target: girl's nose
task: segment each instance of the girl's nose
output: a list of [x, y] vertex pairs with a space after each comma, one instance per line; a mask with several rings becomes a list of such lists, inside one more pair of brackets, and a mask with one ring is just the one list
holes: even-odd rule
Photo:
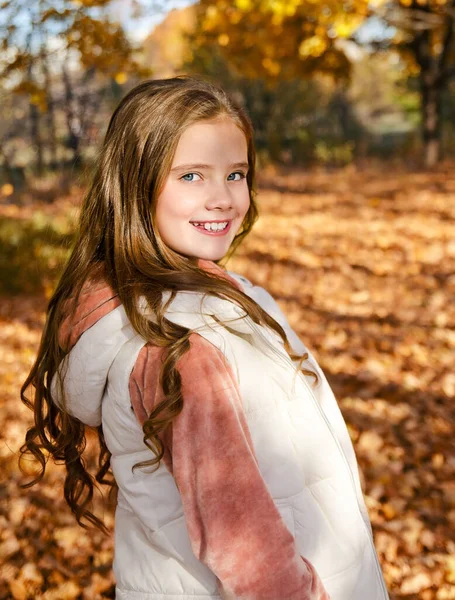
[[213, 188], [210, 198], [207, 202], [207, 208], [212, 209], [219, 208], [225, 210], [232, 208], [233, 201], [232, 196], [227, 184], [221, 184]]

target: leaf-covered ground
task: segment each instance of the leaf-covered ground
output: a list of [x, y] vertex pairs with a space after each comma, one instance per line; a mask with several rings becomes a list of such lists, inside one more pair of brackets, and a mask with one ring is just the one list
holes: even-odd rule
[[[226, 267], [244, 274], [273, 294], [308, 347], [312, 350], [330, 381], [348, 425], [362, 471], [365, 493], [384, 574], [393, 600], [455, 600], [455, 477], [454, 418], [455, 372], [455, 165], [446, 165], [431, 173], [406, 172], [384, 167], [360, 172], [350, 168], [332, 172], [264, 172], [258, 198], [261, 216], [253, 232]], [[98, 532], [79, 529], [61, 497], [62, 468], [49, 463], [45, 481], [26, 491], [18, 486], [25, 481], [17, 466], [17, 452], [32, 416], [19, 400], [19, 388], [34, 358], [44, 320], [45, 295], [51, 289], [54, 259], [66, 244], [80, 193], [51, 204], [0, 205], [0, 244], [11, 259], [0, 264], [3, 296], [0, 300], [0, 405], [2, 420], [0, 436], [0, 598], [57, 600], [113, 598], [112, 539]], [[110, 528], [114, 525], [112, 507], [103, 508], [100, 496], [95, 507]]]

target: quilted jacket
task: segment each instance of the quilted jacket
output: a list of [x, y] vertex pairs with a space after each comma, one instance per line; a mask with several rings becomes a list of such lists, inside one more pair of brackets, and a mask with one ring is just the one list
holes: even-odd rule
[[[234, 302], [194, 292], [178, 292], [166, 312], [167, 319], [192, 330], [189, 350], [178, 362], [185, 407], [162, 437], [165, 453], [159, 469], [131, 468], [137, 463], [154, 457], [143, 441], [142, 425], [150, 412], [164, 397], [158, 377], [164, 350], [149, 343], [135, 332], [118, 297], [102, 277], [86, 280], [75, 314], [68, 314], [60, 330], [61, 346], [68, 352], [64, 358], [66, 410], [89, 426], [102, 426], [119, 492], [115, 517], [115, 549], [113, 566], [117, 600], [205, 600], [218, 598], [256, 600], [386, 600], [388, 596], [374, 546], [370, 522], [362, 494], [354, 450], [342, 416], [325, 375], [312, 354], [294, 332], [273, 297], [264, 289], [210, 261], [199, 261], [200, 266], [227, 279], [262, 306], [284, 329], [294, 351], [310, 354], [305, 366], [318, 373], [320, 381], [314, 388], [313, 378], [297, 372], [279, 336], [267, 326], [258, 325]], [[53, 400], [62, 406], [54, 377], [52, 388]], [[139, 309], [153, 318], [143, 298]]]

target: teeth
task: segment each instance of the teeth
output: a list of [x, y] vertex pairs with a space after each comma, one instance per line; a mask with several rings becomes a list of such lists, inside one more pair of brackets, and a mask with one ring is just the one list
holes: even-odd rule
[[222, 230], [226, 228], [228, 224], [228, 222], [216, 223], [196, 223], [195, 221], [194, 225], [197, 226], [203, 226], [205, 230], [210, 231], [218, 231]]

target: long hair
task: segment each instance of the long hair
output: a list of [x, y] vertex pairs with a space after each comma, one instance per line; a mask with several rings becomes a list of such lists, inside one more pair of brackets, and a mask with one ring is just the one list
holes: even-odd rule
[[[34, 425], [28, 429], [24, 443], [20, 449], [19, 466], [25, 454], [31, 454], [38, 462], [39, 471], [34, 479], [21, 487], [31, 487], [43, 478], [48, 457], [65, 465], [64, 497], [79, 523], [84, 528], [88, 522], [107, 533], [104, 523], [90, 511], [95, 486], [99, 483], [108, 485], [115, 494], [117, 487], [110, 468], [110, 453], [105, 442], [101, 424], [97, 429], [99, 449], [97, 472], [90, 475], [84, 452], [86, 445], [86, 426], [57, 405], [51, 396], [51, 383], [56, 372], [65, 407], [63, 383], [59, 366], [68, 350], [59, 343], [59, 330], [69, 306], [75, 311], [81, 290], [89, 274], [96, 278], [101, 273], [119, 298], [133, 327], [146, 341], [164, 348], [165, 356], [160, 377], [165, 400], [154, 408], [143, 425], [144, 441], [156, 457], [134, 466], [159, 465], [165, 451], [160, 436], [183, 408], [181, 380], [177, 366], [179, 360], [190, 348], [190, 331], [164, 318], [163, 291], [171, 291], [169, 303], [179, 290], [203, 292], [236, 302], [259, 324], [266, 324], [280, 335], [291, 358], [300, 360], [298, 369], [307, 355], [297, 356], [292, 352], [282, 327], [256, 303], [228, 280], [200, 268], [194, 259], [181, 255], [165, 245], [155, 225], [156, 201], [168, 175], [180, 136], [191, 124], [224, 116], [230, 118], [244, 133], [247, 143], [249, 169], [247, 178], [251, 205], [225, 259], [229, 257], [251, 229], [258, 216], [255, 181], [255, 154], [252, 125], [244, 111], [222, 90], [207, 81], [183, 75], [174, 78], [146, 81], [132, 89], [122, 100], [111, 117], [92, 180], [84, 198], [70, 255], [47, 307], [45, 324], [36, 359], [21, 389], [21, 399], [34, 413]], [[138, 300], [145, 298], [157, 319], [150, 320], [138, 308]], [[25, 395], [29, 387], [33, 388], [33, 400]], [[304, 373], [318, 377], [316, 373], [302, 369]]]

